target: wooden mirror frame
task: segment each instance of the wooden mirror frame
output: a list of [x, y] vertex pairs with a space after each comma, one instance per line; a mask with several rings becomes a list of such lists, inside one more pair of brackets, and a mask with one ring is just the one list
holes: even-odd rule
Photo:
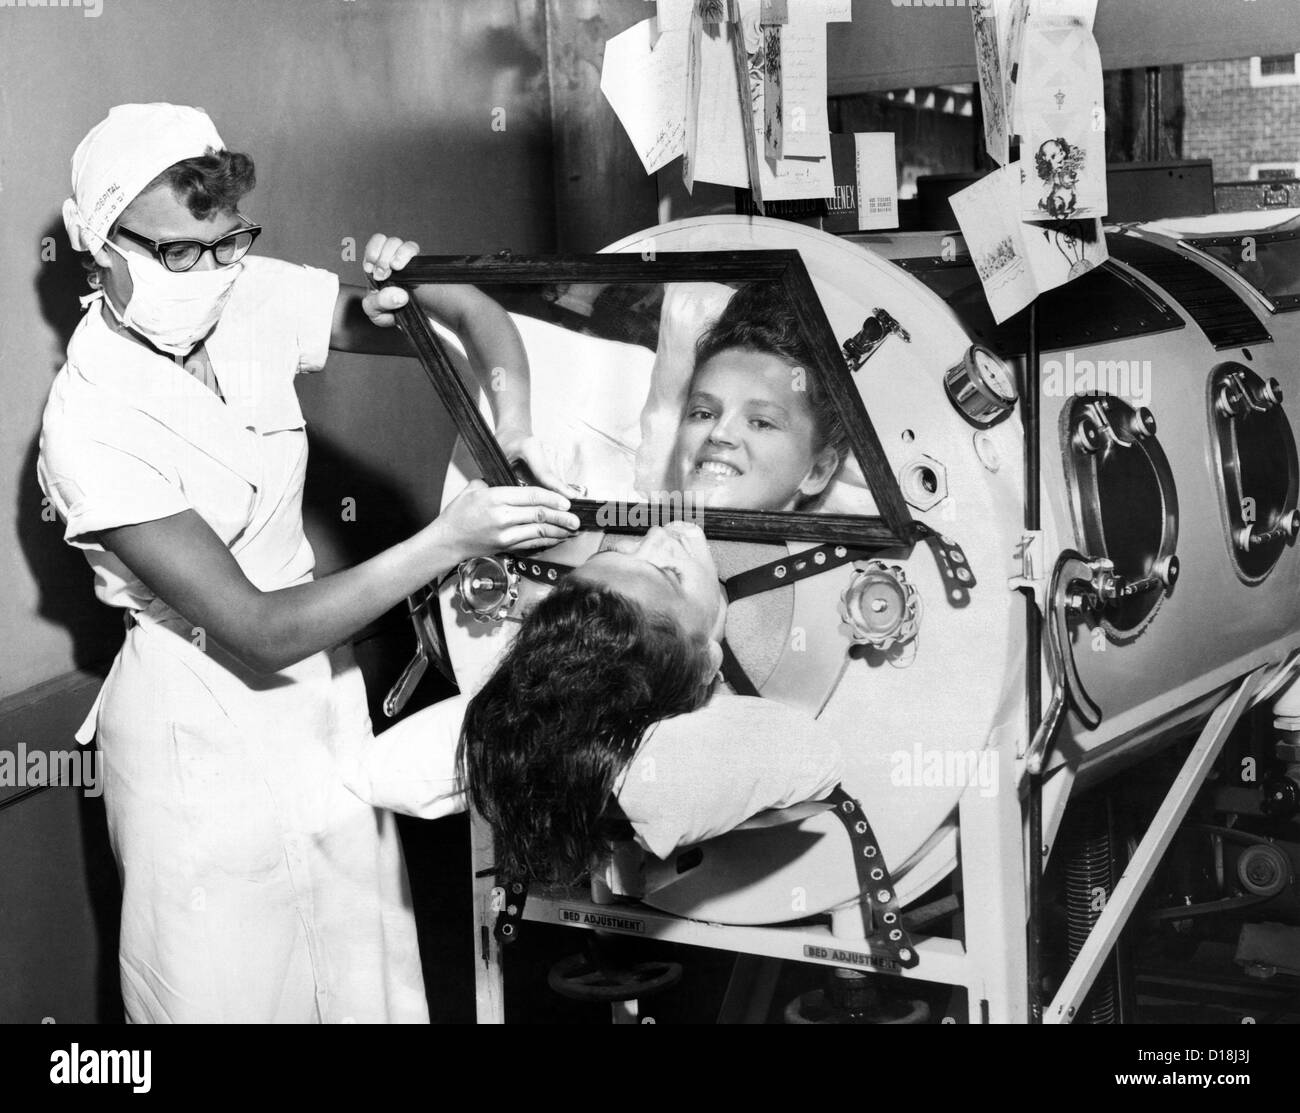
[[[800, 256], [794, 249], [726, 252], [657, 252], [554, 256], [418, 256], [377, 286], [395, 285], [410, 290], [420, 285], [465, 283], [488, 289], [495, 285], [547, 285], [559, 283], [662, 284], [674, 282], [779, 282], [790, 300], [801, 337], [823, 368], [843, 368], [843, 375], [826, 374], [822, 381], [844, 425], [850, 449], [858, 461], [880, 515], [823, 514], [812, 511], [765, 511], [707, 507], [700, 523], [709, 538], [763, 542], [795, 540], [842, 544], [858, 549], [910, 549], [916, 538], [913, 520], [874, 428], [851, 378], [851, 373]], [[460, 379], [441, 341], [413, 299], [395, 314], [488, 485], [514, 485], [518, 480], [470, 392]], [[576, 498], [570, 506], [585, 528], [615, 533], [639, 533], [650, 527], [622, 523], [641, 520], [654, 524], [673, 515], [657, 504], [628, 502], [616, 525], [598, 523], [597, 514], [610, 500]]]

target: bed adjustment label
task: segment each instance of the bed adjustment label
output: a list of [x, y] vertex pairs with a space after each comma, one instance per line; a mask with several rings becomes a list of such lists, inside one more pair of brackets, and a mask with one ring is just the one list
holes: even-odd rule
[[561, 907], [558, 911], [559, 922], [579, 925], [585, 927], [644, 934], [646, 926], [644, 920], [606, 913], [599, 913], [586, 910]]
[[844, 965], [867, 966], [883, 970], [894, 971], [899, 970], [899, 964], [891, 958], [836, 948], [813, 945], [803, 945], [803, 957]]

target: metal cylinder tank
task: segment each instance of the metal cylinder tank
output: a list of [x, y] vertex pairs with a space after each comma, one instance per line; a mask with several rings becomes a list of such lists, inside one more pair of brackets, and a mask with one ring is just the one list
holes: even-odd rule
[[[952, 870], [961, 849], [955, 809], [962, 792], [1014, 793], [1025, 736], [1025, 596], [1015, 583], [1044, 579], [1056, 554], [1067, 548], [1110, 561], [1106, 603], [1075, 621], [1070, 646], [1082, 683], [1103, 714], [1094, 728], [1070, 716], [1048, 764], [1097, 778], [1204, 716], [1233, 680], [1259, 664], [1281, 661], [1300, 644], [1300, 562], [1292, 548], [1296, 526], [1295, 412], [1300, 408], [1300, 378], [1293, 358], [1300, 317], [1265, 304], [1248, 281], [1168, 229], [1130, 229], [1110, 235], [1111, 262], [1039, 301], [1042, 537], [1026, 537], [1024, 525], [1024, 434], [1008, 367], [1023, 385], [1029, 328], [1024, 316], [996, 327], [960, 238], [929, 234], [836, 238], [799, 225], [757, 218], [709, 217], [663, 225], [612, 244], [610, 251], [798, 250], [839, 343], [852, 340], [879, 309], [898, 325], [852, 376], [915, 520], [956, 541], [968, 565], [968, 592], [927, 546], [837, 568], [784, 587], [789, 626], [806, 631], [808, 643], [796, 651], [786, 638], [760, 691], [803, 708], [832, 727], [846, 754], [845, 788], [864, 805], [905, 904]], [[834, 818], [820, 812], [795, 821], [736, 830], [668, 863], [649, 863], [635, 892], [651, 906], [697, 919], [738, 924], [778, 923], [852, 904], [859, 893], [846, 835]], [[441, 618], [463, 691], [476, 688], [513, 625], [475, 623], [463, 613], [446, 587]], [[535, 431], [545, 440], [557, 397], [611, 428], [635, 428], [637, 415], [626, 393], [600, 403], [571, 378], [533, 367]], [[575, 564], [597, 549], [600, 535], [586, 534], [545, 554], [550, 561]], [[446, 483], [451, 498], [473, 472], [461, 452]], [[653, 372], [645, 359], [631, 371], [642, 379]]]

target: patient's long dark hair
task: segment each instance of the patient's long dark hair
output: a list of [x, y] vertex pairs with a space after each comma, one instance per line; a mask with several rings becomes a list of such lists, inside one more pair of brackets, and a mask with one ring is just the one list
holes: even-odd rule
[[707, 697], [707, 641], [696, 642], [671, 619], [642, 607], [609, 588], [568, 579], [534, 608], [488, 682], [468, 704], [457, 756], [473, 806], [488, 820], [498, 835], [497, 876], [572, 883], [588, 870], [604, 848], [600, 820], [618, 779], [652, 723], [697, 708]]

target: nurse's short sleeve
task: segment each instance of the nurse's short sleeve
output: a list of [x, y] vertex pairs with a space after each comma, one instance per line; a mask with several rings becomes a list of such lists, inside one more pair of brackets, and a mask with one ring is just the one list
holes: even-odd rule
[[191, 508], [183, 492], [151, 464], [126, 449], [92, 439], [48, 430], [43, 434], [37, 468], [38, 482], [65, 525], [64, 540], [79, 548], [104, 551], [95, 536], [99, 530], [157, 520]]
[[293, 281], [288, 293], [299, 355], [297, 370], [301, 372], [316, 372], [324, 367], [329, 351], [334, 315], [339, 289], [339, 277], [331, 272], [313, 267], [293, 266]]

